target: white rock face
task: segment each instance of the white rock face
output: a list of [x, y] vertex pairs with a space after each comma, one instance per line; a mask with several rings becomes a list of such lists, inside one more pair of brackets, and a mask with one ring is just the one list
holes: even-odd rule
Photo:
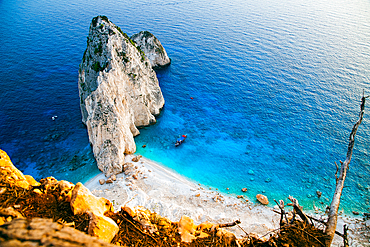
[[98, 168], [108, 176], [122, 172], [122, 167], [125, 154], [134, 153], [137, 149], [133, 138], [140, 133], [137, 127], [149, 125], [156, 122], [155, 116], [159, 114], [164, 104], [164, 101], [157, 77], [149, 61], [122, 30], [107, 19], [104, 15], [93, 18], [90, 28], [87, 45], [79, 71], [79, 81], [78, 85], [83, 123], [87, 126], [90, 143], [92, 144], [94, 155], [97, 161]]
[[158, 39], [151, 33], [147, 31], [142, 31], [137, 34], [131, 36], [131, 38], [137, 45], [146, 55], [150, 61], [153, 68], [160, 67], [162, 67], [170, 64], [172, 62], [171, 61], [166, 52], [164, 48]]

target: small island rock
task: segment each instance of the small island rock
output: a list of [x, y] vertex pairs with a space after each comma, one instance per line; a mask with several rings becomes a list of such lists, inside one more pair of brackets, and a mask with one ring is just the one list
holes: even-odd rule
[[153, 70], [149, 60], [145, 55], [125, 33], [105, 16], [97, 16], [92, 20], [87, 41], [87, 47], [80, 65], [78, 83], [82, 121], [87, 127], [89, 138], [98, 167], [107, 177], [122, 172], [122, 166], [126, 154], [133, 154], [136, 150], [134, 139], [139, 133], [138, 127], [150, 125], [156, 122], [155, 116], [159, 114], [164, 105], [164, 100], [155, 71]]
[[148, 58], [150, 62], [152, 67], [155, 68], [166, 66], [170, 64], [171, 62], [170, 58], [168, 57], [167, 53], [159, 40], [151, 33], [147, 31], [142, 31], [130, 37], [145, 54], [147, 58]]

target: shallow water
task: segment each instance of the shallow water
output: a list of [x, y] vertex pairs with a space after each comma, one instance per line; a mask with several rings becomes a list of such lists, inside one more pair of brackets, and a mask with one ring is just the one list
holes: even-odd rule
[[[264, 193], [271, 199], [284, 199], [289, 195], [295, 195], [306, 207], [321, 206], [316, 196], [316, 189], [323, 192], [322, 202], [327, 203], [326, 198], [331, 199], [335, 182], [335, 163], [345, 159], [349, 134], [358, 115], [362, 90], [369, 91], [370, 66], [370, 4], [367, 0], [315, 1], [222, 1], [129, 1], [28, 1], [16, 2], [5, 0], [0, 2], [2, 41], [0, 56], [3, 66], [0, 95], [0, 148], [8, 152], [14, 162], [21, 170], [38, 178], [51, 175], [74, 182], [84, 181], [98, 173], [90, 148], [85, 127], [81, 122], [77, 83], [78, 67], [85, 49], [89, 24], [92, 18], [99, 14], [105, 15], [129, 35], [145, 30], [151, 31], [160, 39], [172, 60], [171, 66], [157, 72], [166, 102], [157, 124], [141, 130], [141, 135], [136, 138], [139, 153], [177, 171], [195, 181], [227, 193], [240, 193], [242, 187], [248, 187], [247, 196], [253, 198], [256, 193]], [[370, 206], [369, 149], [369, 117], [366, 111], [364, 120], [357, 134], [355, 148], [341, 206], [346, 210], [368, 211]], [[188, 134], [186, 142], [176, 149], [173, 144], [180, 134]], [[58, 116], [53, 122], [51, 116]]]

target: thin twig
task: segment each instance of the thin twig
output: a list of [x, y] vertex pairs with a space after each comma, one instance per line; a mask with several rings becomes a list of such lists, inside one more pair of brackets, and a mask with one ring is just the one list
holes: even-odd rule
[[228, 227], [232, 227], [241, 223], [240, 220], [236, 220], [236, 221], [229, 223], [225, 223], [217, 225], [221, 228]]
[[249, 237], [249, 235], [240, 225], [236, 225], [247, 235], [245, 236]]

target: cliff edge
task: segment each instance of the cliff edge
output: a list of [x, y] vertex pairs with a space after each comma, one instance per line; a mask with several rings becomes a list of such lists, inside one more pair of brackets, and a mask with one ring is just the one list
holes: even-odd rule
[[137, 127], [150, 125], [156, 122], [155, 116], [159, 115], [164, 104], [164, 100], [158, 80], [149, 60], [144, 53], [121, 29], [111, 22], [104, 16], [97, 16], [91, 21], [87, 43], [87, 48], [79, 68], [79, 84], [78, 82], [82, 120], [87, 127], [90, 142], [93, 148], [93, 152], [97, 162], [98, 168], [108, 176], [122, 172], [124, 154], [134, 153], [136, 149], [134, 137], [140, 133]]

